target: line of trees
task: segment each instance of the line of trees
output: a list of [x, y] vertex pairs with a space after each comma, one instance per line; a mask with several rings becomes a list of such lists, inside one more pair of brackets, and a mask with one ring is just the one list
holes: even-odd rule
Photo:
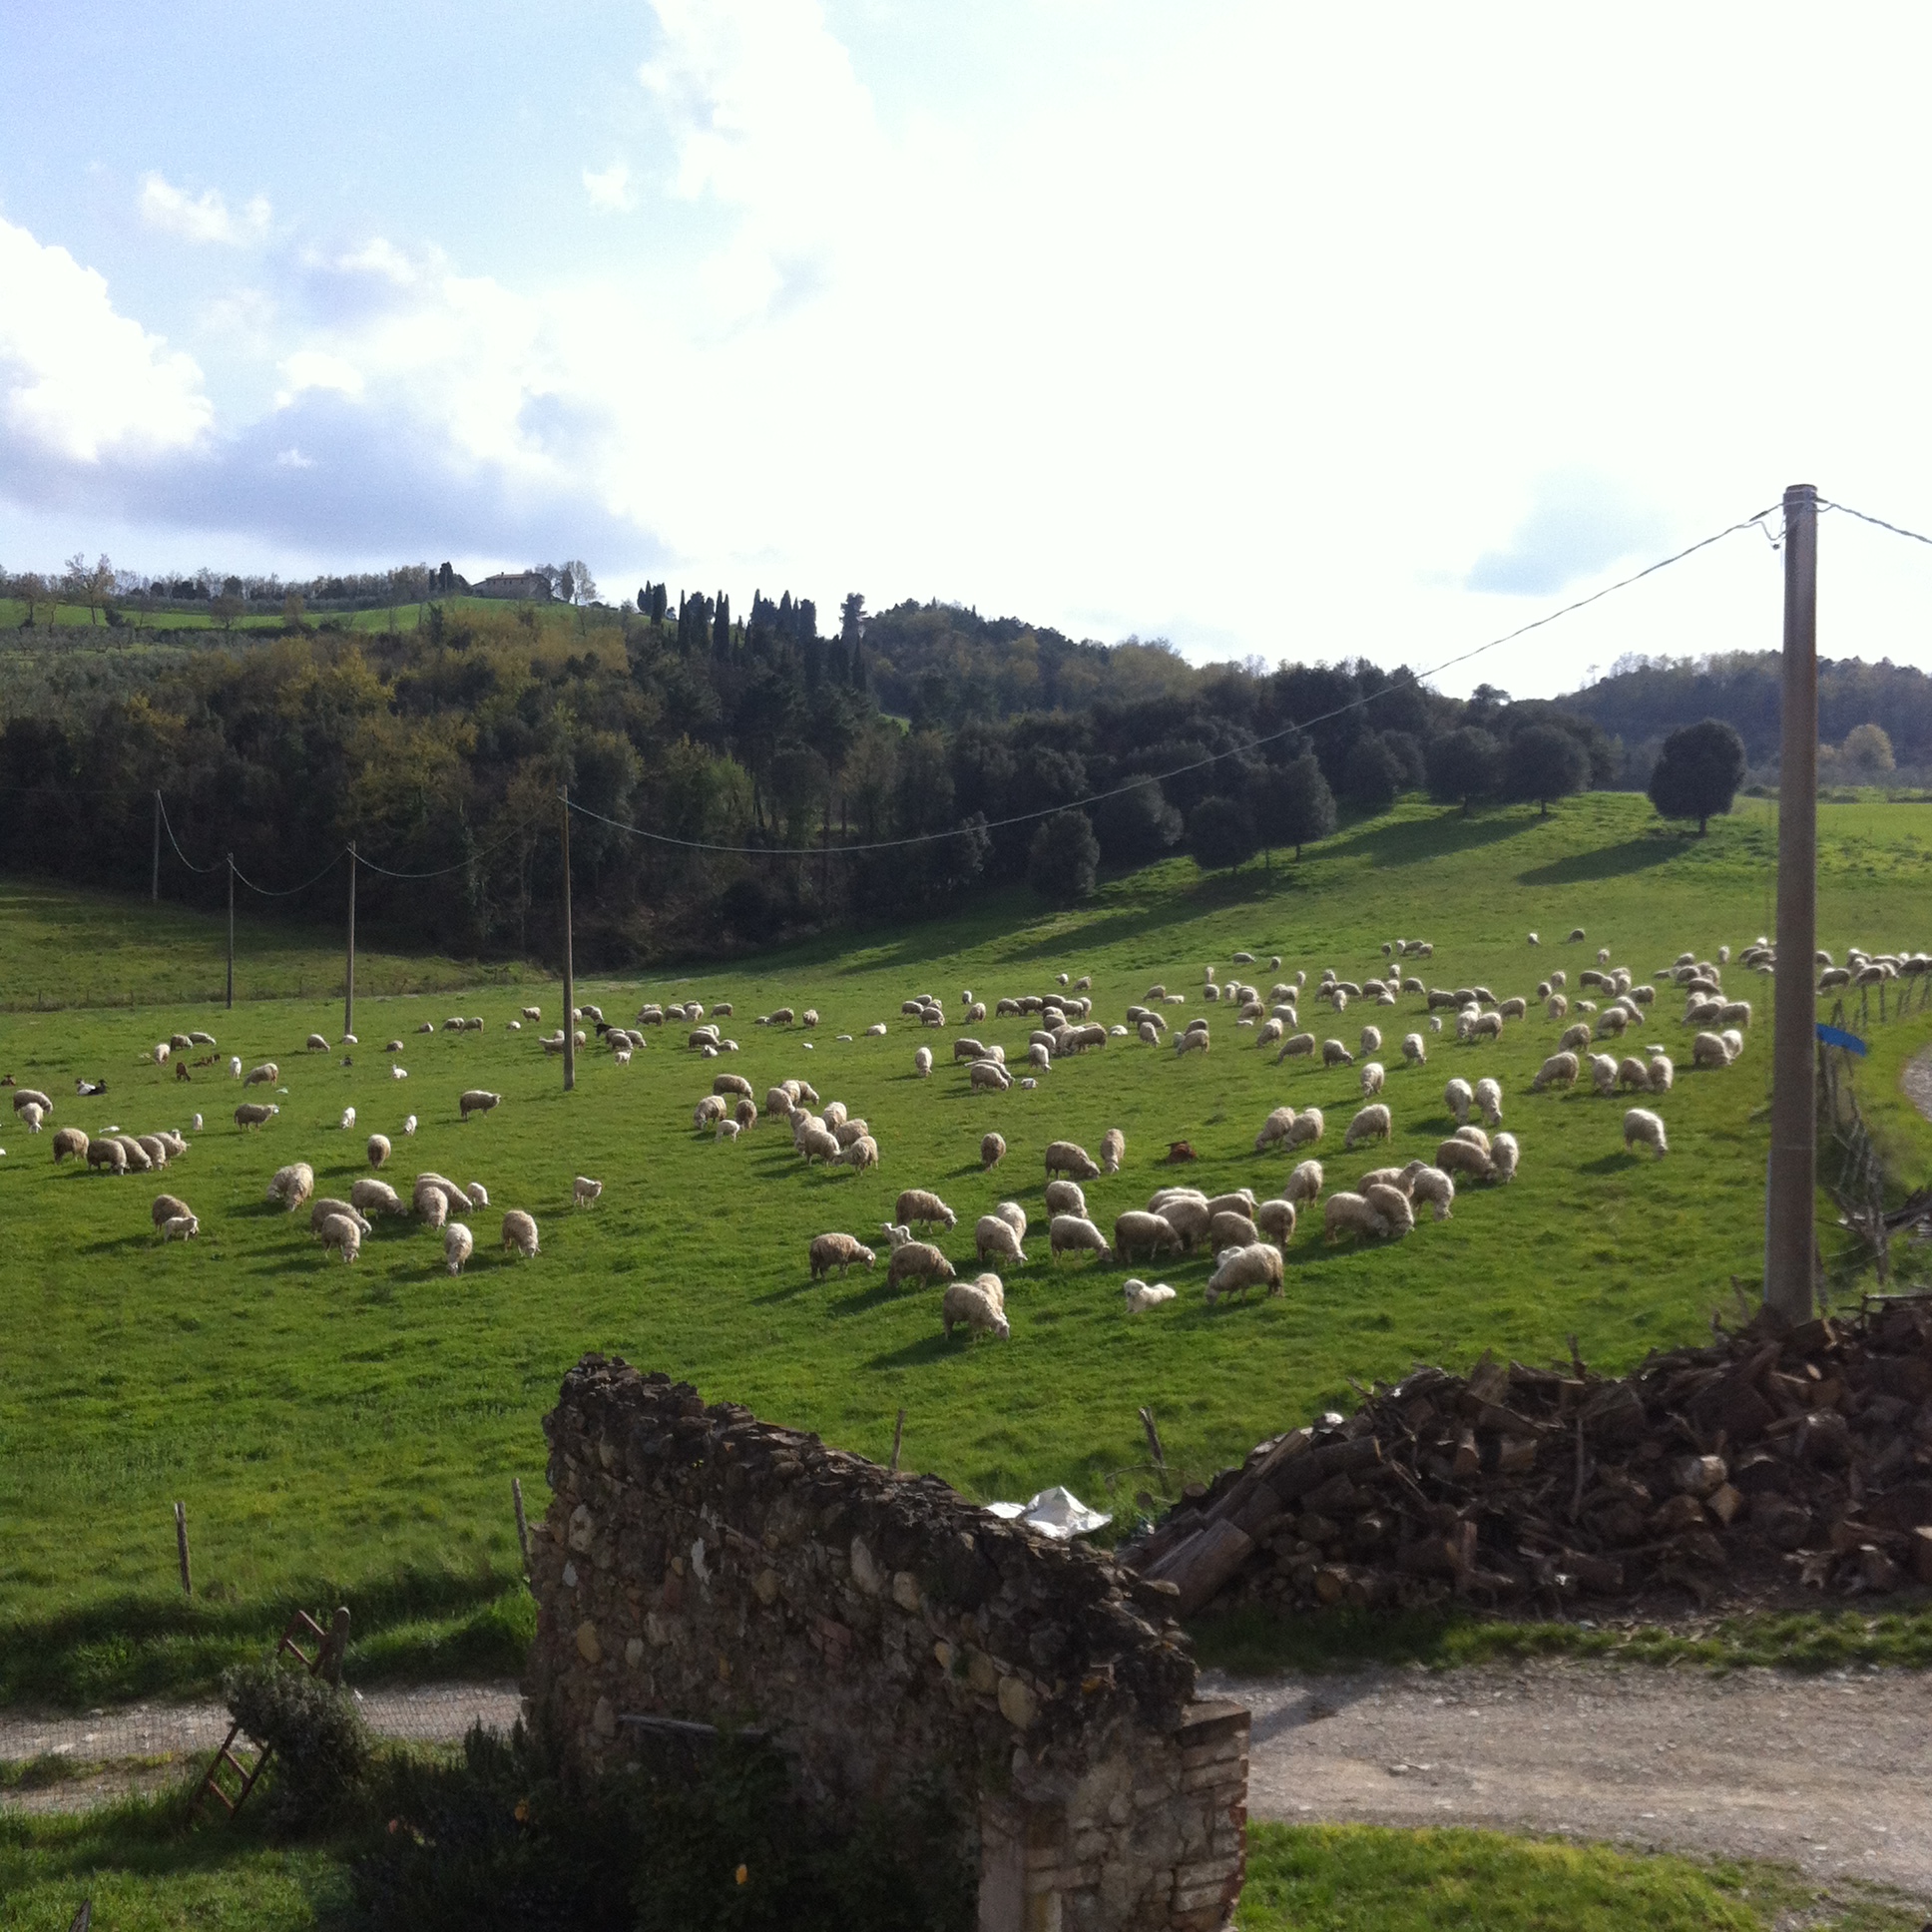
[[[0, 695], [0, 867], [141, 888], [148, 878], [150, 794], [160, 788], [188, 856], [204, 864], [228, 851], [262, 884], [290, 882], [348, 839], [394, 872], [449, 871], [419, 883], [364, 877], [362, 917], [395, 939], [469, 953], [554, 951], [559, 788], [595, 812], [683, 843], [650, 842], [587, 819], [572, 830], [580, 957], [611, 964], [770, 940], [782, 932], [854, 916], [916, 915], [981, 886], [1027, 881], [1055, 900], [1084, 897], [1101, 873], [1186, 849], [1212, 868], [1300, 850], [1334, 831], [1340, 809], [1374, 810], [1419, 787], [1460, 808], [1501, 798], [1543, 802], [1607, 779], [1617, 750], [1588, 720], [1486, 689], [1457, 702], [1369, 664], [1191, 667], [1165, 646], [1074, 644], [1033, 628], [927, 605], [869, 616], [855, 593], [825, 636], [810, 599], [756, 593], [740, 618], [725, 599], [647, 585], [622, 609], [424, 604], [420, 628], [395, 636], [316, 632], [118, 655], [108, 685], [23, 676]], [[225, 881], [186, 873], [168, 858], [170, 893], [216, 905]], [[1031, 677], [1034, 704], [977, 707], [984, 684]], [[60, 665], [60, 634], [46, 633], [20, 662]], [[332, 909], [340, 884], [329, 880], [311, 896]]]

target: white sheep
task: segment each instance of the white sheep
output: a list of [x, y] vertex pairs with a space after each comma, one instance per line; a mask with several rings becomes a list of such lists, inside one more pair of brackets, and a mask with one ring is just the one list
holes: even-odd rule
[[340, 1121], [340, 1130], [344, 1132], [353, 1131], [356, 1119], [356, 1111], [352, 1106], [344, 1109]]
[[915, 1051], [914, 1058], [915, 1075], [922, 1080], [931, 1076], [933, 1057], [930, 1049], [922, 1046]]
[[1161, 1283], [1151, 1285], [1137, 1278], [1131, 1277], [1122, 1284], [1126, 1311], [1131, 1314], [1145, 1311], [1150, 1308], [1177, 1299], [1177, 1290], [1169, 1284]]
[[811, 1278], [822, 1279], [834, 1266], [842, 1278], [850, 1264], [857, 1261], [869, 1269], [875, 1264], [875, 1251], [847, 1233], [833, 1231], [813, 1237], [808, 1250]]
[[970, 1336], [988, 1332], [1001, 1340], [1009, 1339], [1010, 1329], [997, 1276], [985, 1275], [974, 1281], [952, 1281], [947, 1283], [942, 1297], [941, 1316], [944, 1337], [950, 1341], [954, 1327], [964, 1325]]
[[1324, 1175], [1320, 1162], [1305, 1159], [1293, 1169], [1283, 1187], [1281, 1198], [1298, 1208], [1312, 1203], [1320, 1197], [1324, 1183]]
[[377, 1212], [399, 1215], [404, 1211], [399, 1196], [390, 1184], [365, 1176], [353, 1183], [350, 1192], [350, 1204], [365, 1217]]
[[1652, 1093], [1665, 1093], [1673, 1090], [1675, 1076], [1674, 1062], [1666, 1055], [1660, 1052], [1652, 1052], [1649, 1064], [1649, 1086]]
[[842, 1151], [834, 1134], [812, 1122], [801, 1127], [795, 1134], [795, 1144], [803, 1159], [804, 1166], [809, 1167], [814, 1157], [824, 1163], [834, 1163], [839, 1161]]
[[269, 1181], [265, 1196], [266, 1201], [278, 1203], [291, 1213], [312, 1195], [314, 1183], [313, 1169], [305, 1162], [295, 1162], [280, 1168]]
[[901, 1192], [896, 1203], [894, 1219], [919, 1227], [942, 1223], [949, 1230], [956, 1225], [957, 1215], [935, 1193], [921, 1189], [908, 1189]]
[[199, 1219], [193, 1212], [168, 1217], [161, 1224], [159, 1230], [164, 1241], [183, 1240], [197, 1237], [199, 1233]]
[[1271, 1244], [1257, 1241], [1250, 1244], [1228, 1248], [1222, 1252], [1205, 1289], [1205, 1298], [1210, 1306], [1225, 1294], [1240, 1293], [1244, 1298], [1250, 1287], [1261, 1286], [1271, 1295], [1281, 1294], [1283, 1282], [1283, 1258], [1279, 1249]]
[[1087, 1211], [1083, 1189], [1079, 1183], [1069, 1180], [1057, 1179], [1047, 1183], [1044, 1192], [1044, 1204], [1049, 1214], [1068, 1213], [1085, 1216]]
[[1050, 1258], [1056, 1259], [1062, 1251], [1090, 1250], [1106, 1258], [1111, 1254], [1111, 1246], [1106, 1235], [1089, 1219], [1075, 1214], [1055, 1214], [1050, 1221], [1049, 1232]]
[[36, 1134], [42, 1132], [46, 1111], [37, 1101], [29, 1100], [15, 1105], [16, 1120], [30, 1132]]
[[467, 1090], [459, 1096], [459, 1111], [461, 1119], [466, 1122], [473, 1112], [487, 1114], [501, 1103], [501, 1095], [484, 1090]]
[[1119, 1172], [1125, 1158], [1126, 1140], [1124, 1133], [1118, 1128], [1111, 1128], [1103, 1134], [1100, 1146], [1100, 1166], [1103, 1173], [1112, 1174]]
[[1118, 1259], [1124, 1263], [1133, 1259], [1137, 1249], [1146, 1248], [1150, 1260], [1157, 1258], [1164, 1247], [1171, 1252], [1180, 1252], [1183, 1240], [1175, 1225], [1165, 1214], [1157, 1210], [1129, 1209], [1116, 1216], [1114, 1227], [1114, 1250]]
[[1340, 1040], [1331, 1038], [1321, 1042], [1320, 1057], [1324, 1069], [1353, 1064], [1354, 1056]]
[[1459, 1124], [1465, 1122], [1474, 1103], [1474, 1092], [1469, 1083], [1461, 1078], [1453, 1078], [1446, 1085], [1443, 1097], [1445, 1106]]
[[989, 1256], [1023, 1266], [1026, 1261], [1021, 1236], [1007, 1219], [996, 1213], [979, 1216], [975, 1229], [976, 1258], [984, 1266]]
[[1502, 1184], [1506, 1184], [1513, 1180], [1517, 1172], [1520, 1156], [1519, 1144], [1512, 1134], [1503, 1131], [1494, 1137], [1490, 1151], [1493, 1168], [1493, 1179]]
[[1310, 1107], [1297, 1113], [1287, 1136], [1287, 1146], [1290, 1151], [1299, 1146], [1319, 1144], [1325, 1132], [1325, 1117], [1319, 1108]]
[[891, 1287], [906, 1279], [946, 1282], [953, 1279], [955, 1271], [947, 1257], [935, 1245], [916, 1239], [898, 1245], [893, 1249], [888, 1263], [887, 1286]]
[[1455, 1195], [1455, 1185], [1452, 1177], [1438, 1167], [1423, 1166], [1409, 1177], [1409, 1192], [1412, 1202], [1428, 1202], [1433, 1208], [1434, 1218], [1439, 1221], [1450, 1217]]
[[502, 1226], [502, 1244], [507, 1249], [513, 1249], [524, 1258], [534, 1258], [539, 1252], [539, 1227], [533, 1216], [523, 1210], [511, 1209], [504, 1214]]
[[339, 1249], [345, 1263], [353, 1262], [359, 1252], [362, 1231], [357, 1221], [344, 1214], [328, 1214], [321, 1222], [318, 1232], [325, 1253], [332, 1248]]
[[1656, 1158], [1661, 1159], [1669, 1152], [1665, 1122], [1660, 1116], [1648, 1109], [1632, 1108], [1626, 1112], [1623, 1125], [1624, 1145], [1628, 1155], [1639, 1141], [1652, 1149]]
[[1346, 1152], [1362, 1140], [1380, 1139], [1386, 1140], [1392, 1137], [1392, 1116], [1388, 1105], [1376, 1103], [1358, 1110], [1344, 1136], [1343, 1148]]
[[1295, 1111], [1290, 1105], [1273, 1109], [1254, 1138], [1254, 1151], [1258, 1154], [1286, 1142], [1293, 1126]]
[[405, 1136], [414, 1136], [417, 1126], [417, 1117], [413, 1113], [405, 1118], [402, 1131]]
[[1311, 1032], [1296, 1032], [1286, 1039], [1276, 1057], [1276, 1065], [1290, 1057], [1314, 1056], [1317, 1050], [1316, 1036]]
[[1503, 1103], [1501, 1086], [1494, 1078], [1486, 1077], [1476, 1083], [1473, 1092], [1473, 1099], [1476, 1106], [1482, 1113], [1488, 1126], [1495, 1127], [1501, 1124]]
[[602, 1181], [579, 1175], [573, 1179], [573, 1207], [580, 1208], [593, 1206], [601, 1196], [603, 1189]]
[[1347, 1233], [1381, 1236], [1387, 1233], [1387, 1223], [1363, 1195], [1351, 1192], [1338, 1192], [1328, 1196], [1323, 1205], [1324, 1243], [1332, 1243]]
[[1370, 1061], [1360, 1069], [1359, 1078], [1362, 1093], [1365, 1099], [1371, 1098], [1382, 1091], [1385, 1083], [1385, 1070], [1379, 1062]]
[[1385, 1182], [1374, 1182], [1362, 1190], [1362, 1197], [1383, 1224], [1385, 1237], [1399, 1239], [1413, 1231], [1415, 1224], [1413, 1206], [1406, 1190]]
[[1607, 1097], [1614, 1093], [1617, 1078], [1618, 1062], [1614, 1056], [1594, 1053], [1591, 1057], [1591, 1068], [1593, 1083], [1599, 1095]]
[[1450, 1176], [1465, 1175], [1478, 1180], [1487, 1181], [1493, 1177], [1494, 1167], [1489, 1152], [1482, 1146], [1459, 1137], [1453, 1137], [1438, 1144], [1433, 1165], [1438, 1170]]
[[1532, 1091], [1541, 1091], [1549, 1085], [1560, 1085], [1567, 1088], [1574, 1086], [1580, 1071], [1580, 1063], [1575, 1052], [1564, 1051], [1550, 1056], [1543, 1063], [1532, 1082]]
[[1427, 1055], [1424, 1039], [1420, 1033], [1410, 1032], [1403, 1037], [1402, 1052], [1406, 1063], [1419, 1066], [1426, 1064]]

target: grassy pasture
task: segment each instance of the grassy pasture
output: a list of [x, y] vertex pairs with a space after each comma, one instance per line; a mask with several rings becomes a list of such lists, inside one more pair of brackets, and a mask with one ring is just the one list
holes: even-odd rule
[[[581, 988], [616, 1021], [646, 997], [732, 1000], [739, 1054], [703, 1063], [668, 1028], [626, 1071], [587, 1051], [575, 1096], [512, 1016], [529, 999], [558, 1014], [555, 984], [359, 998], [356, 1064], [300, 1050], [308, 1031], [340, 1031], [331, 947], [308, 954], [308, 998], [0, 1015], [0, 1069], [55, 1096], [54, 1125], [207, 1128], [167, 1175], [116, 1180], [77, 1172], [7, 1125], [0, 1169], [0, 1692], [83, 1700], [205, 1680], [299, 1597], [355, 1606], [364, 1672], [436, 1648], [458, 1669], [524, 1628], [506, 1487], [513, 1474], [543, 1507], [541, 1415], [583, 1349], [606, 1348], [882, 1459], [903, 1405], [907, 1461], [981, 1497], [1022, 1496], [1056, 1480], [1125, 1510], [1150, 1479], [1135, 1408], [1154, 1406], [1174, 1465], [1202, 1474], [1368, 1378], [1492, 1347], [1535, 1360], [1562, 1354], [1573, 1331], [1587, 1358], [1615, 1367], [1701, 1331], [1711, 1306], [1759, 1267], [1770, 982], [1731, 971], [1758, 1009], [1744, 1060], [1720, 1074], [1684, 1073], [1664, 1101], [1672, 1158], [1625, 1157], [1619, 1100], [1527, 1092], [1560, 1027], [1538, 1015], [1482, 1049], [1430, 1034], [1427, 1069], [1404, 1069], [1398, 1045], [1422, 1006], [1302, 1008], [1304, 1025], [1353, 1042], [1366, 1021], [1383, 1027], [1395, 1145], [1341, 1154], [1356, 1078], [1257, 1053], [1218, 1006], [1207, 1058], [1116, 1042], [1053, 1070], [1035, 1092], [975, 1097], [946, 1060], [955, 1031], [921, 1032], [897, 1013], [911, 991], [996, 998], [1090, 971], [1104, 1020], [1161, 980], [1198, 1003], [1203, 966], [1243, 948], [1293, 969], [1364, 977], [1396, 933], [1435, 941], [1425, 981], [1527, 994], [1550, 967], [1590, 965], [1599, 940], [1638, 973], [1771, 928], [1772, 813], [1752, 806], [1696, 841], [1659, 830], [1641, 799], [1600, 794], [1552, 812], [1456, 816], [1414, 804], [1344, 832], [1291, 869], [1204, 879], [1181, 860], [1112, 883], [1087, 907], [1049, 914], [1020, 899], [904, 930], [852, 934], [718, 970]], [[1203, 1154], [1188, 1180], [1270, 1192], [1288, 1164], [1251, 1150], [1271, 1105], [1323, 1106], [1329, 1186], [1431, 1149], [1449, 1130], [1444, 1081], [1497, 1074], [1524, 1166], [1511, 1188], [1466, 1190], [1453, 1218], [1389, 1247], [1323, 1246], [1317, 1216], [1296, 1234], [1280, 1299], [1205, 1307], [1205, 1258], [1164, 1266], [1181, 1300], [1129, 1321], [1113, 1264], [1034, 1262], [1008, 1274], [1011, 1343], [943, 1343], [933, 1290], [887, 1293], [879, 1270], [810, 1283], [804, 1244], [823, 1228], [875, 1231], [903, 1186], [936, 1187], [961, 1217], [946, 1250], [966, 1264], [975, 1216], [1009, 1196], [1040, 1217], [1044, 1143], [1125, 1129], [1127, 1168], [1087, 1189], [1102, 1226], [1170, 1176], [1156, 1159], [1183, 1136]], [[352, 1268], [322, 1259], [305, 1226], [260, 1199], [277, 1164], [309, 1160], [321, 1193], [347, 1194], [372, 1129], [396, 1139], [393, 1180], [430, 1168], [490, 1189], [470, 1270], [448, 1279], [436, 1236], [381, 1223]], [[1932, 807], [1850, 805], [1822, 812], [1821, 943], [1912, 946], [1932, 922]], [[873, 1124], [885, 1165], [867, 1176], [801, 1169], [780, 1129], [723, 1147], [691, 1135], [690, 1109], [722, 1069], [765, 1086], [795, 1073]], [[279, 1061], [282, 1115], [259, 1134], [237, 1131], [225, 1063], [182, 1084], [136, 1057], [157, 1038], [199, 1025], [245, 1061]], [[219, 961], [220, 923], [126, 905], [130, 960]], [[147, 1206], [163, 1185], [196, 1207], [202, 1239], [158, 1248]], [[173, 1583], [172, 1500], [189, 1502], [202, 1599], [185, 1607]], [[543, 1256], [513, 1263], [494, 1238], [506, 1207], [539, 1216]], [[34, 952], [0, 919], [0, 997], [12, 998]], [[756, 1028], [751, 1016], [780, 1004], [820, 1009], [816, 1035]], [[497, 1114], [459, 1126], [455, 1098], [468, 1085], [505, 1094]], [[1677, 999], [1660, 995], [1652, 1038], [1689, 1053]], [[459, 1010], [487, 1018], [483, 1035], [413, 1032]], [[982, 1177], [978, 1141], [992, 1127], [1010, 1143], [1004, 1168]], [[1932, 1014], [1886, 1031], [1887, 1053], [1932, 1038]], [[1023, 1060], [1027, 1022], [974, 1028]], [[573, 1173], [606, 1181], [595, 1209], [571, 1211]], [[110, 1079], [105, 1100], [74, 1100], [80, 1074]], [[917, 1044], [942, 1060], [930, 1083], [911, 1077]]]

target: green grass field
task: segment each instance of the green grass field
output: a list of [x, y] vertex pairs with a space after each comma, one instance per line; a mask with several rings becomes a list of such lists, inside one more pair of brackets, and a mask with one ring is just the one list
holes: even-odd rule
[[[1414, 804], [1336, 837], [1294, 868], [1204, 879], [1182, 860], [1112, 883], [1087, 907], [1052, 914], [1016, 897], [950, 921], [832, 941], [678, 979], [582, 987], [615, 1021], [648, 996], [732, 1000], [739, 1054], [704, 1063], [668, 1028], [625, 1070], [591, 1050], [571, 1097], [530, 1033], [504, 1030], [525, 1000], [558, 1014], [555, 984], [361, 998], [353, 1069], [300, 1043], [341, 1029], [332, 948], [275, 955], [310, 995], [213, 1010], [186, 997], [220, 967], [221, 922], [40, 895], [36, 924], [0, 917], [0, 998], [29, 1007], [61, 920], [119, 937], [126, 990], [178, 985], [180, 1000], [133, 1009], [0, 1012], [0, 1068], [56, 1097], [55, 1125], [206, 1128], [165, 1176], [117, 1180], [52, 1165], [48, 1143], [7, 1129], [0, 1192], [9, 1247], [0, 1306], [0, 1693], [82, 1701], [207, 1680], [300, 1600], [354, 1609], [360, 1667], [463, 1668], [512, 1650], [528, 1619], [516, 1579], [509, 1478], [543, 1507], [541, 1416], [579, 1353], [604, 1348], [882, 1459], [903, 1405], [907, 1461], [981, 1497], [1022, 1497], [1053, 1481], [1126, 1512], [1151, 1480], [1136, 1407], [1154, 1407], [1174, 1466], [1195, 1476], [1419, 1357], [1465, 1363], [1484, 1347], [1540, 1361], [1578, 1345], [1607, 1368], [1704, 1332], [1710, 1309], [1759, 1272], [1770, 982], [1731, 970], [1758, 1010], [1744, 1059], [1723, 1073], [1684, 1073], [1666, 1100], [1672, 1158], [1626, 1157], [1620, 1101], [1527, 1091], [1559, 1028], [1539, 1015], [1482, 1049], [1431, 1034], [1427, 1069], [1400, 1065], [1401, 1032], [1426, 1026], [1417, 1000], [1335, 1016], [1305, 1000], [1303, 1024], [1353, 1041], [1367, 1020], [1384, 1027], [1395, 1146], [1341, 1154], [1356, 1078], [1257, 1053], [1218, 1006], [1207, 1058], [1117, 1042], [1054, 1069], [1035, 1091], [975, 1097], [945, 1059], [956, 1031], [920, 1032], [897, 1009], [913, 991], [998, 998], [1089, 972], [1104, 1020], [1161, 980], [1197, 999], [1204, 966], [1243, 948], [1295, 968], [1363, 977], [1395, 934], [1433, 939], [1426, 981], [1528, 994], [1548, 969], [1589, 965], [1600, 940], [1638, 973], [1771, 929], [1771, 812], [1751, 805], [1698, 841], [1659, 830], [1641, 798], [1598, 794], [1553, 812], [1457, 816]], [[965, 1263], [975, 1216], [1009, 1196], [1040, 1217], [1044, 1143], [1125, 1129], [1127, 1167], [1087, 1189], [1102, 1226], [1169, 1177], [1156, 1161], [1178, 1137], [1202, 1152], [1190, 1181], [1270, 1192], [1288, 1163], [1252, 1153], [1253, 1132], [1276, 1103], [1324, 1106], [1329, 1187], [1430, 1149], [1449, 1131], [1444, 1080], [1495, 1072], [1524, 1157], [1514, 1186], [1466, 1190], [1452, 1217], [1390, 1247], [1323, 1246], [1317, 1215], [1294, 1238], [1281, 1298], [1205, 1307], [1203, 1258], [1165, 1268], [1181, 1299], [1129, 1320], [1116, 1266], [1046, 1258], [1007, 1275], [1011, 1342], [944, 1343], [933, 1291], [887, 1292], [883, 1270], [812, 1284], [804, 1245], [827, 1227], [873, 1233], [904, 1186], [935, 1187], [960, 1214], [947, 1251]], [[431, 1169], [488, 1186], [475, 1262], [452, 1281], [433, 1234], [381, 1223], [353, 1267], [324, 1261], [306, 1226], [261, 1200], [276, 1165], [309, 1160], [321, 1193], [347, 1194], [372, 1129], [396, 1139], [392, 1179]], [[1822, 812], [1821, 943], [1911, 946], [1932, 922], [1932, 807], [1850, 805]], [[884, 1156], [876, 1173], [804, 1171], [778, 1128], [724, 1147], [691, 1134], [690, 1110], [721, 1069], [765, 1086], [795, 1073], [871, 1122]], [[281, 1064], [281, 1117], [259, 1134], [235, 1129], [227, 1055]], [[223, 1063], [183, 1084], [139, 1058], [155, 1039], [200, 1025], [219, 1035]], [[147, 1208], [162, 1185], [195, 1206], [202, 1239], [157, 1247]], [[174, 1583], [173, 1500], [188, 1502], [201, 1598], [185, 1606]], [[494, 1239], [506, 1207], [539, 1216], [543, 1255], [513, 1263]], [[821, 1011], [816, 1035], [756, 1028], [752, 1015], [782, 1003]], [[471, 1085], [505, 1094], [495, 1115], [458, 1125], [455, 1096]], [[73, 947], [72, 974], [119, 981], [101, 941]], [[1932, 1014], [1887, 1027], [1885, 1054], [1932, 1039]], [[459, 1010], [487, 1018], [481, 1036], [413, 1032]], [[1689, 1050], [1671, 997], [1643, 1037]], [[977, 1147], [989, 1127], [1010, 1143], [1004, 1168], [982, 1176]], [[570, 1209], [575, 1173], [606, 1182], [595, 1209]], [[974, 1028], [1024, 1058], [1026, 1022]], [[76, 1101], [74, 1077], [109, 1078], [105, 1100]], [[930, 1083], [911, 1075], [918, 1044], [942, 1056]]]

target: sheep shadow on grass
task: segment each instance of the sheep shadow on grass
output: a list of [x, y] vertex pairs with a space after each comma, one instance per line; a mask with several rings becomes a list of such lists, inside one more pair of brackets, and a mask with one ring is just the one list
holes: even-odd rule
[[855, 1292], [834, 1298], [827, 1305], [828, 1314], [842, 1318], [864, 1314], [882, 1305], [899, 1302], [918, 1293], [918, 1287], [910, 1288], [887, 1281], [881, 1268], [877, 1278]]
[[870, 1370], [925, 1366], [953, 1356], [963, 1354], [970, 1345], [970, 1338], [962, 1341], [959, 1329], [951, 1341], [946, 1338], [935, 1317], [935, 1326], [929, 1334], [893, 1350], [883, 1352], [868, 1359], [866, 1365]]

